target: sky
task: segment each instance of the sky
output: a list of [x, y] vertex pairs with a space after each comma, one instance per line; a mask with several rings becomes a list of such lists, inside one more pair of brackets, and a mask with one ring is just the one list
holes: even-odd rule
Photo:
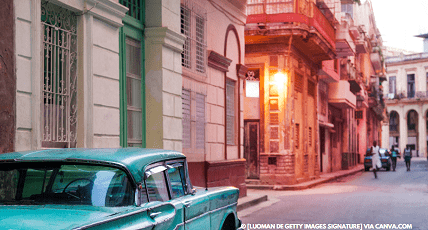
[[423, 52], [423, 38], [413, 37], [416, 35], [428, 33], [428, 0], [363, 0], [360, 2], [371, 1], [377, 26], [382, 36], [383, 44], [385, 46], [402, 49], [419, 53]]

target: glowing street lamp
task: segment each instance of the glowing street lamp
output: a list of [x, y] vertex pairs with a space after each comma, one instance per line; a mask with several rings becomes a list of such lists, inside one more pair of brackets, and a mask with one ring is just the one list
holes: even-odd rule
[[274, 81], [277, 85], [281, 85], [285, 83], [286, 81], [287, 83], [287, 75], [285, 73], [281, 72], [277, 72], [274, 76]]

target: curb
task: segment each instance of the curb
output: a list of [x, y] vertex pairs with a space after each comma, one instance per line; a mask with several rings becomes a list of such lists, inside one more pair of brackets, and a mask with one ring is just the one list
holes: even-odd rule
[[[359, 172], [364, 171], [364, 167], [352, 169], [346, 172], [340, 172], [335, 175], [330, 175], [314, 180], [305, 182], [300, 184], [292, 185], [255, 185], [247, 184], [247, 189], [264, 190], [273, 190], [286, 191], [301, 190], [311, 188], [321, 184], [333, 181], [343, 177], [349, 176], [355, 174]], [[254, 206], [263, 202], [268, 201], [268, 195], [252, 195], [256, 197], [252, 198], [250, 197], [252, 196], [247, 194], [247, 197], [243, 197], [238, 200], [237, 211], [241, 211], [250, 207]]]
[[242, 203], [237, 205], [237, 211], [241, 211], [245, 209], [256, 205], [260, 203], [264, 202], [268, 200], [268, 196], [267, 195], [263, 195], [259, 197], [248, 201], [246, 201]]
[[247, 189], [268, 190], [291, 190], [289, 191], [297, 190], [301, 190], [311, 188], [321, 184], [325, 183], [344, 177], [355, 174], [364, 170], [364, 168], [358, 168], [348, 172], [336, 175], [329, 176], [325, 178], [321, 178], [314, 180], [305, 182], [300, 184], [292, 185], [255, 185], [247, 184]]

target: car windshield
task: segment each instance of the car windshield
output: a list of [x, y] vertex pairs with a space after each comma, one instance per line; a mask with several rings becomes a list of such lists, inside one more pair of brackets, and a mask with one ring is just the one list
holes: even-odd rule
[[132, 205], [134, 202], [134, 194], [132, 186], [125, 172], [117, 168], [93, 165], [76, 164], [38, 163], [15, 163], [13, 164], [0, 164], [0, 205], [27, 205], [57, 204], [86, 205], [106, 207], [114, 207]]

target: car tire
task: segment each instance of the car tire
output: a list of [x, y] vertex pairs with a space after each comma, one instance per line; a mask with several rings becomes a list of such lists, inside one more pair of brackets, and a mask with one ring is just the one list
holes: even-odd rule
[[235, 228], [234, 223], [235, 225], [234, 220], [234, 219], [232, 215], [229, 215], [224, 222], [222, 226], [221, 230], [234, 230]]
[[365, 167], [365, 171], [369, 171], [369, 167]]
[[390, 171], [391, 167], [390, 166], [386, 168], [386, 171]]

